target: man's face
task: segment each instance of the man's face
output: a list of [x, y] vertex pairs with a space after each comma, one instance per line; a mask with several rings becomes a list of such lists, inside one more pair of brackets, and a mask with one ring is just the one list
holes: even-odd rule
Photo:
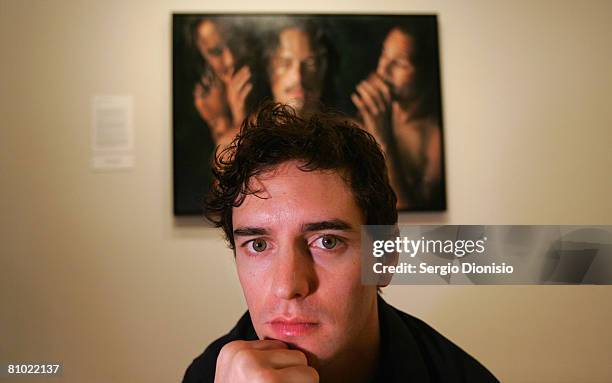
[[384, 41], [376, 72], [391, 87], [391, 92], [395, 99], [406, 100], [414, 96], [414, 89], [415, 69], [411, 61], [411, 57], [414, 49], [414, 41], [413, 37], [406, 34], [397, 29], [392, 29]]
[[261, 192], [256, 195], [248, 195], [241, 206], [234, 208], [232, 214], [238, 274], [255, 329], [260, 339], [270, 338], [281, 340], [304, 351], [315, 366], [324, 364], [340, 354], [348, 352], [363, 339], [378, 331], [376, 286], [362, 286], [360, 275], [360, 225], [364, 224], [364, 217], [350, 189], [336, 171], [317, 171], [305, 172], [298, 169], [299, 162], [290, 161], [252, 180], [250, 185]]
[[217, 24], [209, 20], [205, 20], [198, 25], [197, 32], [197, 38], [196, 42], [199, 50], [206, 61], [212, 68], [216, 76], [227, 84], [231, 78], [234, 71], [234, 56], [227, 45], [226, 40]]
[[275, 101], [292, 106], [299, 112], [305, 108], [309, 108], [320, 99], [323, 86], [323, 81], [326, 68], [326, 63], [324, 55], [314, 49], [308, 36], [305, 32], [295, 28], [289, 28], [282, 31], [279, 36], [279, 46], [273, 55], [269, 64], [269, 73], [272, 92]]

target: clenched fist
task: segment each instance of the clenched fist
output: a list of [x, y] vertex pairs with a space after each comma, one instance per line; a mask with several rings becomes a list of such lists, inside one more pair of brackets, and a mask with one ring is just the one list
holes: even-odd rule
[[283, 342], [276, 340], [257, 340], [255, 341], [234, 341], [227, 344], [222, 348], [217, 360], [215, 379], [215, 383], [240, 383], [244, 382], [255, 383], [319, 383], [319, 377], [317, 371], [308, 365], [306, 355], [298, 350], [292, 350]]

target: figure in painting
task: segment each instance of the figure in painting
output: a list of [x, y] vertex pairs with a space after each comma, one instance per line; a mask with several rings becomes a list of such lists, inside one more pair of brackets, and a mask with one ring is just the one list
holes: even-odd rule
[[433, 55], [417, 27], [401, 25], [391, 28], [383, 43], [376, 70], [358, 84], [351, 98], [358, 110], [362, 127], [376, 138], [385, 153], [390, 174], [391, 182], [398, 196], [398, 208], [419, 210], [437, 208], [445, 199], [440, 197], [444, 189], [442, 183], [442, 139], [440, 126], [438, 105], [439, 101], [436, 66], [432, 59]]

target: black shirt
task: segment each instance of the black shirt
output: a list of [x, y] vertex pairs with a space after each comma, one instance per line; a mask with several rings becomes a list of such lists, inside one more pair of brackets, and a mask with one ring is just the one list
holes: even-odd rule
[[[483, 365], [424, 322], [389, 305], [379, 295], [378, 302], [381, 342], [381, 351], [379, 367], [374, 382], [479, 382], [499, 382]], [[203, 353], [194, 360], [185, 373], [183, 383], [213, 383], [217, 357], [223, 345], [235, 340], [258, 340], [248, 310], [229, 333], [213, 342]]]

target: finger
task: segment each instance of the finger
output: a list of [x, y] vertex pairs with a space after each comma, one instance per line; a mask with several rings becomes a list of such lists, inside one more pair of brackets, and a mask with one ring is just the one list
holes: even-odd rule
[[[238, 358], [245, 362], [249, 363], [253, 362], [260, 363], [260, 358], [252, 358], [256, 355], [253, 352], [277, 349], [279, 350], [288, 349], [288, 345], [283, 342], [276, 340], [263, 340], [249, 341], [237, 340], [228, 343], [222, 347], [218, 357], [218, 363], [223, 364], [233, 364]], [[228, 134], [222, 134], [219, 138], [219, 140], [227, 135]]]
[[307, 365], [307, 359], [304, 353], [298, 350], [282, 349], [270, 349], [268, 350], [254, 350], [252, 351], [263, 366], [278, 369], [300, 365]]
[[227, 83], [230, 81], [236, 72], [234, 68], [231, 68], [229, 71], [229, 73], [227, 73], [222, 77], [224, 77], [223, 81]]
[[374, 117], [374, 116], [367, 106], [363, 100], [359, 95], [354, 93], [351, 97], [352, 101], [354, 102], [358, 109], [361, 116], [364, 121], [371, 121]]
[[249, 77], [250, 75], [250, 70], [248, 66], [243, 66], [235, 75], [234, 77], [239, 78]]
[[363, 84], [364, 87], [370, 95], [378, 110], [381, 111], [385, 110], [385, 104], [384, 99], [382, 95], [379, 90], [368, 81], [364, 81]]
[[362, 115], [366, 115], [369, 114], [369, 113], [363, 102], [359, 96], [355, 93], [351, 94], [351, 99], [354, 104]]
[[375, 102], [374, 101], [362, 82], [357, 88], [357, 91], [361, 98], [365, 106], [371, 114], [376, 115], [379, 113], [378, 109]]
[[229, 85], [229, 92], [231, 95], [231, 97], [238, 98], [248, 84], [250, 84], [248, 81], [250, 77], [244, 80], [233, 82]]
[[391, 100], [391, 93], [388, 85], [378, 75], [374, 75], [371, 79], [371, 84], [375, 86], [382, 96], [384, 100], [387, 105]]
[[251, 76], [250, 71], [248, 67], [242, 67], [236, 74], [232, 79], [232, 86], [238, 91], [243, 87], [250, 78]]
[[279, 349], [288, 349], [288, 345], [281, 341], [273, 339], [266, 339], [264, 340], [258, 340], [250, 341], [238, 340], [230, 342], [224, 346], [222, 350], [227, 354], [234, 354], [234, 353], [244, 349], [264, 350]]
[[280, 381], [287, 383], [319, 383], [319, 375], [317, 371], [313, 368], [309, 366], [300, 365], [298, 366], [293, 366], [285, 368], [275, 371]]
[[288, 345], [284, 342], [274, 339], [264, 339], [266, 340], [243, 341], [245, 348], [249, 348], [259, 350], [285, 349], [288, 349]]
[[246, 98], [251, 91], [253, 87], [254, 86], [250, 83], [247, 83], [247, 85], [243, 87], [240, 91], [238, 95], [238, 98], [240, 102], [244, 102], [246, 99]]

